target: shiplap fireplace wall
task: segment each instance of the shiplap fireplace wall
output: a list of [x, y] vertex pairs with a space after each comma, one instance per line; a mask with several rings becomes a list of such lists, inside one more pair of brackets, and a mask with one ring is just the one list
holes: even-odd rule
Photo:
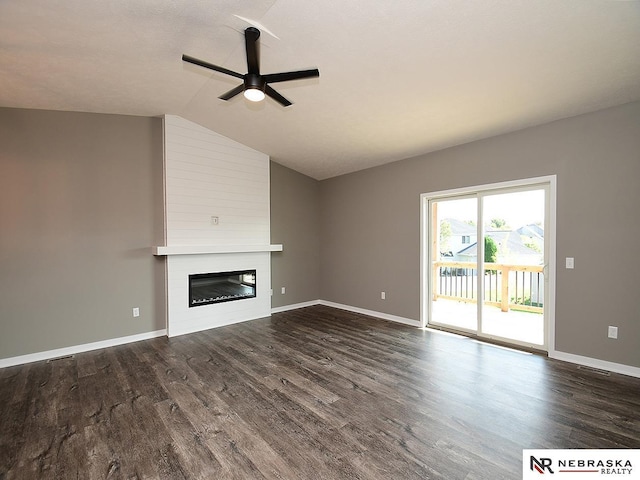
[[[269, 157], [194, 123], [177, 116], [165, 115], [164, 120], [164, 201], [165, 245], [154, 247], [154, 255], [167, 255], [167, 336], [179, 335], [270, 315], [271, 305], [270, 252], [282, 250], [282, 245], [270, 245]], [[256, 269], [256, 297], [240, 300], [189, 308], [188, 275]]]

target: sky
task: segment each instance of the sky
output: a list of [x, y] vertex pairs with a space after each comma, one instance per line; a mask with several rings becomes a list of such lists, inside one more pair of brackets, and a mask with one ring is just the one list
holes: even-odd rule
[[[483, 199], [485, 224], [492, 219], [497, 218], [506, 220], [508, 226], [515, 228], [532, 223], [544, 223], [544, 189], [537, 190], [497, 194], [484, 194]], [[438, 218], [454, 218], [465, 221], [471, 220], [476, 221], [477, 215], [477, 201], [475, 197], [455, 200], [438, 200]]]

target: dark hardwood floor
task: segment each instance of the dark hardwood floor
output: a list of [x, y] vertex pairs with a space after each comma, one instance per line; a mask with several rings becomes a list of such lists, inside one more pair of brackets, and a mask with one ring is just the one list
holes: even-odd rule
[[429, 332], [322, 306], [317, 306], [273, 315], [268, 318], [170, 339], [162, 338], [77, 355], [71, 358], [0, 369], [0, 479], [99, 479], [103, 478], [232, 479], [272, 478], [279, 479], [521, 479], [522, 448], [640, 448], [640, 379], [613, 374], [605, 376], [572, 365], [440, 333]]

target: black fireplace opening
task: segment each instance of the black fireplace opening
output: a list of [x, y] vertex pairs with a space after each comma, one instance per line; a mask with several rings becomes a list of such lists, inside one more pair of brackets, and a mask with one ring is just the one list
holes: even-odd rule
[[257, 297], [256, 296], [256, 270], [245, 270], [241, 271], [220, 272], [201, 274], [195, 274], [189, 275], [189, 307], [193, 307]]

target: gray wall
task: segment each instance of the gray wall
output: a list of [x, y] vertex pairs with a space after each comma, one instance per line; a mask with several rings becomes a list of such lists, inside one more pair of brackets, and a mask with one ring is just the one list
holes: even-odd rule
[[[634, 103], [319, 182], [277, 164], [271, 163], [271, 242], [285, 244], [285, 251], [272, 256], [273, 307], [321, 299], [414, 319], [419, 317], [419, 194], [426, 192], [552, 174], [558, 174], [558, 257], [556, 329], [557, 350], [638, 367], [640, 363], [640, 308], [635, 295], [640, 259], [633, 253], [640, 234], [640, 187], [640, 103]], [[164, 299], [164, 260], [150, 256], [150, 246], [162, 243], [162, 132], [160, 119], [0, 108], [0, 358], [4, 358], [162, 329], [165, 325]], [[606, 339], [606, 326], [619, 325], [619, 341]], [[576, 257], [576, 270], [562, 269], [565, 256]], [[133, 320], [130, 309], [141, 307], [141, 317]], [[387, 291], [387, 301], [379, 300], [381, 290]]]
[[[560, 121], [320, 182], [321, 268], [321, 299], [419, 320], [420, 245], [419, 216], [421, 193], [546, 175], [557, 174], [557, 249], [558, 263], [556, 289], [556, 349], [565, 352], [640, 367], [640, 305], [637, 298], [640, 257], [635, 253], [640, 235], [640, 102]], [[607, 339], [607, 325], [619, 325], [619, 340]], [[575, 257], [575, 270], [564, 270], [564, 257]], [[380, 300], [380, 291], [386, 291], [387, 300]]]
[[[152, 257], [150, 247], [162, 240], [162, 120], [149, 118], [0, 108], [0, 358], [10, 357], [157, 330], [165, 328], [163, 291], [164, 261]], [[140, 307], [141, 317], [132, 319], [132, 307]]]
[[[271, 253], [273, 295], [272, 300], [272, 308], [317, 300], [320, 296], [319, 280], [320, 276], [319, 272], [320, 234], [318, 221], [319, 217], [319, 182], [271, 161], [271, 244], [284, 244], [284, 251]], [[282, 296], [281, 291], [282, 286], [286, 287], [286, 293]]]

